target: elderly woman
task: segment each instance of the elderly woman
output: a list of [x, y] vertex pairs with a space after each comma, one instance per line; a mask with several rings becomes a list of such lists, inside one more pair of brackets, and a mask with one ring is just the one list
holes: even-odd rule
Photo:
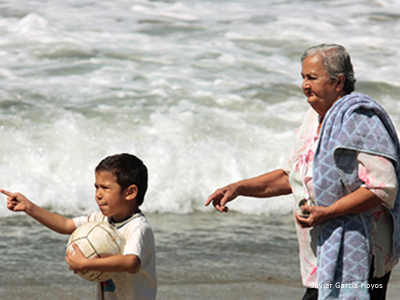
[[339, 45], [321, 45], [307, 49], [302, 58], [303, 91], [311, 107], [307, 113], [301, 126], [296, 132], [295, 146], [291, 152], [286, 166], [254, 178], [243, 180], [218, 189], [208, 198], [206, 205], [212, 204], [221, 212], [228, 212], [227, 203], [238, 196], [269, 197], [292, 193], [296, 200], [295, 210], [296, 228], [298, 234], [302, 280], [307, 289], [303, 299], [385, 299], [390, 273], [400, 257], [400, 197], [398, 192], [400, 149], [396, 132], [385, 110], [365, 94], [353, 94], [355, 79], [350, 57], [345, 48]]

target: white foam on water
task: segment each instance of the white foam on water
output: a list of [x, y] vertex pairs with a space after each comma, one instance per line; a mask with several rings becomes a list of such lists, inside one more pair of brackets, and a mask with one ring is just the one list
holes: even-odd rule
[[[94, 168], [101, 159], [110, 154], [130, 152], [143, 159], [149, 170], [149, 189], [143, 209], [152, 212], [190, 213], [194, 211], [213, 211], [203, 206], [207, 197], [218, 187], [280, 167], [284, 162], [291, 147], [295, 128], [299, 125], [308, 106], [301, 91], [300, 58], [306, 47], [324, 42], [344, 44], [351, 54], [361, 92], [367, 92], [387, 108], [396, 125], [400, 129], [400, 114], [398, 100], [400, 69], [398, 4], [387, 1], [314, 1], [309, 3], [302, 1], [148, 1], [144, 0], [111, 2], [104, 0], [87, 3], [33, 1], [0, 3], [0, 187], [15, 191], [21, 191], [37, 203], [64, 214], [81, 214], [97, 209], [93, 197]], [[288, 213], [293, 205], [290, 196], [268, 200], [241, 198], [230, 204], [231, 209], [248, 214]], [[2, 205], [0, 209], [0, 216], [12, 214]]]
[[[135, 124], [135, 110], [125, 106], [125, 114], [115, 112], [117, 108], [110, 106], [98, 107], [106, 114], [115, 114], [116, 119], [86, 118], [81, 114], [59, 109], [49, 113], [51, 117], [48, 123], [23, 122], [23, 116], [12, 116], [8, 117], [10, 123], [23, 124], [21, 129], [3, 125], [0, 129], [2, 141], [11, 141], [1, 148], [0, 174], [8, 174], [2, 180], [2, 187], [15, 191], [21, 191], [41, 205], [47, 206], [69, 214], [77, 213], [76, 207], [85, 212], [94, 208], [93, 193], [93, 169], [100, 159], [109, 154], [131, 152], [142, 158], [148, 167], [150, 176], [148, 196], [144, 208], [152, 212], [167, 212], [186, 213], [204, 209], [203, 204], [212, 190], [223, 184], [246, 177], [256, 175], [271, 167], [277, 167], [276, 162], [284, 163], [285, 155], [275, 154], [276, 148], [272, 149], [270, 143], [281, 145], [281, 148], [288, 148], [293, 134], [284, 132], [283, 136], [270, 129], [243, 121], [244, 114], [240, 112], [227, 116], [225, 111], [195, 104], [189, 101], [182, 101], [178, 104], [150, 114], [146, 125]], [[244, 211], [255, 212], [260, 210], [253, 208]], [[132, 119], [128, 118], [131, 110]]]

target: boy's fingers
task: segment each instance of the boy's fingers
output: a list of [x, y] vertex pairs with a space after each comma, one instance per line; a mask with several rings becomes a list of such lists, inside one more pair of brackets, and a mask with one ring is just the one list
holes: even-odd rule
[[75, 241], [72, 245], [72, 246], [75, 251], [73, 254], [74, 255], [77, 253], [81, 253], [83, 254], [78, 245]]
[[0, 192], [7, 196], [7, 200], [9, 201], [16, 200], [18, 195], [18, 193], [15, 193], [11, 192], [1, 189]]
[[11, 196], [12, 194], [12, 193], [3, 189], [0, 189], [0, 192], [8, 196]]

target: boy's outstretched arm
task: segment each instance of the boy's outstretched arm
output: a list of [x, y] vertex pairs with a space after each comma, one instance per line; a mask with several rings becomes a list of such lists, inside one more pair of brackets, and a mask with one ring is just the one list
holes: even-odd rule
[[1, 189], [0, 192], [7, 196], [7, 208], [12, 211], [16, 212], [18, 211], [22, 211], [26, 213], [44, 225], [52, 230], [62, 234], [71, 234], [76, 228], [75, 224], [73, 220], [51, 212], [46, 210], [35, 204], [29, 200], [23, 195], [19, 193], [14, 193]]

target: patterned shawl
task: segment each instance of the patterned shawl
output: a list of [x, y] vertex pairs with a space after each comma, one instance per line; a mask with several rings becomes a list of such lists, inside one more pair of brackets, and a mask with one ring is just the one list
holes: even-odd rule
[[[356, 155], [356, 151], [374, 154], [384, 157], [392, 161], [396, 170], [398, 180], [400, 183], [400, 148], [396, 131], [388, 115], [382, 107], [366, 95], [360, 94], [350, 94], [336, 101], [326, 115], [322, 126], [319, 144], [315, 155], [313, 172], [314, 180], [314, 189], [317, 205], [328, 206], [344, 196], [358, 189], [362, 183], [358, 176], [358, 165]], [[318, 263], [319, 299], [369, 299], [367, 286], [371, 261], [370, 250], [371, 236], [370, 211], [359, 214], [347, 215], [326, 221], [319, 226], [317, 255]], [[394, 220], [393, 246], [394, 260], [400, 256], [400, 193], [398, 193], [394, 208], [390, 211]]]

